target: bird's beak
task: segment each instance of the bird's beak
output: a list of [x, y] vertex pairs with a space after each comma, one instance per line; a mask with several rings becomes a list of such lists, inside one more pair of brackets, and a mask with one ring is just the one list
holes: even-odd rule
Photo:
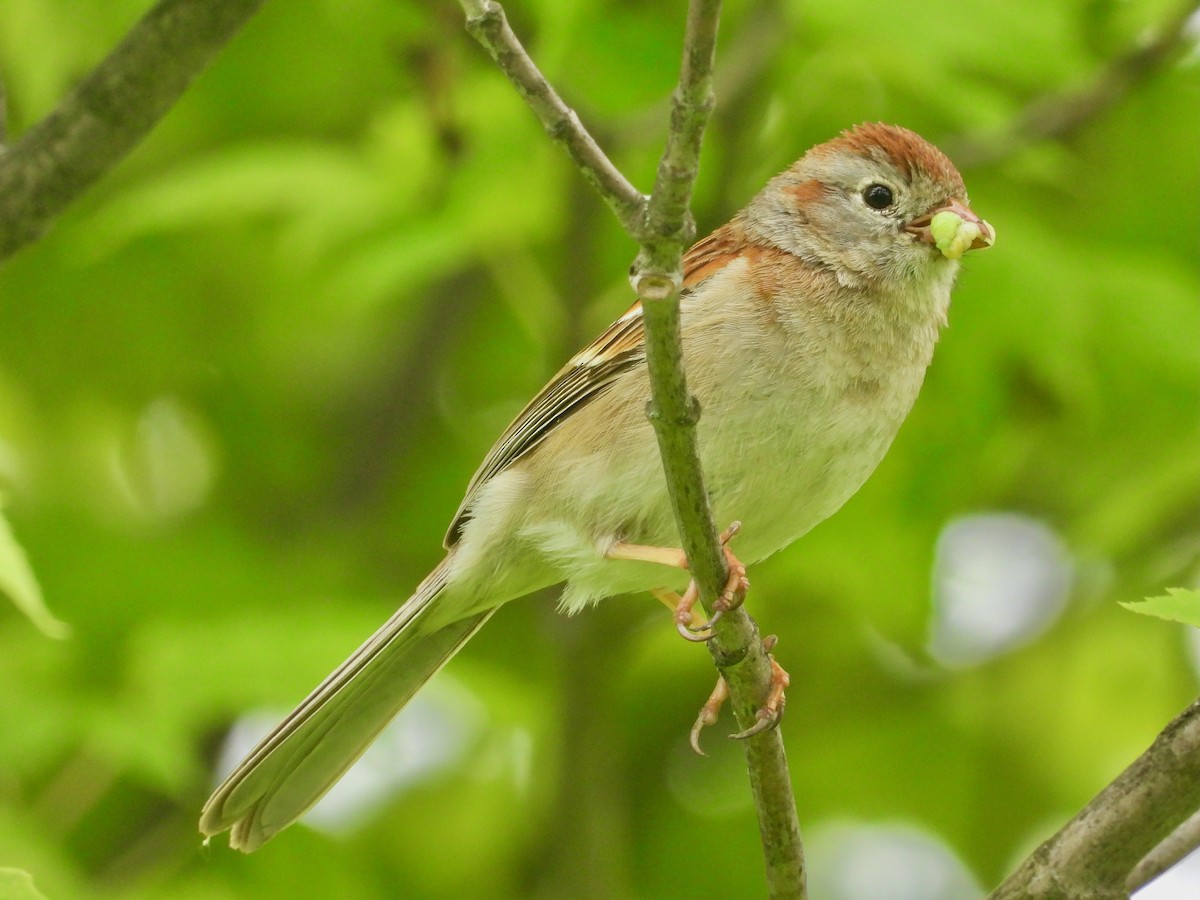
[[979, 217], [967, 206], [956, 200], [950, 201], [913, 220], [904, 228], [919, 241], [935, 245], [948, 259], [959, 259], [967, 250], [991, 247], [995, 241], [995, 231], [987, 222]]

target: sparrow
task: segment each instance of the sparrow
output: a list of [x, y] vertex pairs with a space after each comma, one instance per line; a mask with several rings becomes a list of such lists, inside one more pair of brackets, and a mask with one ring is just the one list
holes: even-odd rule
[[[762, 189], [741, 212], [685, 253], [680, 308], [684, 367], [702, 414], [695, 432], [715, 520], [741, 523], [737, 558], [753, 564], [791, 543], [835, 512], [860, 488], [882, 459], [916, 398], [946, 314], [962, 254], [994, 243], [994, 229], [972, 212], [961, 175], [943, 153], [909, 129], [870, 122], [814, 147]], [[304, 813], [338, 780], [404, 705], [506, 602], [540, 589], [562, 583], [561, 609], [573, 614], [604, 597], [635, 591], [682, 588], [688, 576], [653, 550], [679, 545], [653, 429], [644, 412], [649, 395], [641, 306], [636, 304], [562, 368], [509, 425], [477, 470], [445, 536], [446, 555], [393, 615], [262, 740], [215, 791], [201, 812], [200, 831], [208, 837], [229, 830], [231, 847], [252, 852]]]

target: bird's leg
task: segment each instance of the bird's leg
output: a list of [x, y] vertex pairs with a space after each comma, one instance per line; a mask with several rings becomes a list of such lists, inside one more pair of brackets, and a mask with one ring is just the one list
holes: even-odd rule
[[[770, 652], [777, 642], [776, 636], [769, 636], [762, 641], [771, 666], [771, 678], [766, 700], [757, 712], [757, 722], [749, 728], [729, 736], [734, 739], [746, 739], [776, 727], [781, 720], [786, 702], [786, 689], [790, 683], [790, 676], [776, 661]], [[698, 755], [705, 755], [699, 745], [700, 734], [705, 727], [715, 724], [721, 707], [729, 695], [728, 686], [723, 676], [719, 676], [716, 686], [703, 706], [690, 732], [690, 744]]]
[[[741, 522], [734, 521], [720, 536], [721, 545], [726, 557], [729, 577], [722, 593], [715, 603], [712, 618], [700, 626], [692, 627], [693, 611], [700, 594], [693, 579], [682, 596], [664, 589], [656, 589], [651, 592], [673, 610], [677, 629], [687, 640], [706, 641], [713, 637], [713, 627], [727, 611], [741, 605], [749, 586], [745, 567], [727, 545], [741, 527]], [[689, 567], [683, 550], [625, 543], [615, 543], [605, 554], [609, 559], [651, 562], [685, 569]]]
[[658, 547], [619, 542], [614, 544], [606, 551], [605, 556], [610, 559], [649, 562], [682, 569], [688, 569], [687, 557], [681, 549]]
[[677, 631], [687, 640], [695, 642], [705, 642], [713, 637], [711, 633], [699, 633], [690, 627], [693, 620], [693, 615], [692, 611], [699, 598], [699, 593], [694, 581], [691, 581], [682, 596], [668, 589], [658, 588], [651, 589], [651, 594], [672, 610]]

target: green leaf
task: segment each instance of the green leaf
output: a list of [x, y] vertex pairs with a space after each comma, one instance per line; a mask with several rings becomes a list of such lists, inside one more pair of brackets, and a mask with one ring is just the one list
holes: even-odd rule
[[1167, 588], [1167, 595], [1147, 599], [1143, 601], [1121, 602], [1120, 605], [1137, 613], [1156, 616], [1168, 620], [1181, 622], [1196, 627], [1200, 627], [1200, 591], [1177, 588]]
[[46, 900], [46, 896], [35, 888], [32, 877], [29, 873], [19, 869], [0, 867], [0, 900]]
[[41, 590], [23, 549], [17, 541], [6, 518], [0, 513], [0, 591], [7, 595], [21, 612], [40, 630], [49, 637], [66, 638], [71, 630], [68, 625], [54, 617], [45, 605]]

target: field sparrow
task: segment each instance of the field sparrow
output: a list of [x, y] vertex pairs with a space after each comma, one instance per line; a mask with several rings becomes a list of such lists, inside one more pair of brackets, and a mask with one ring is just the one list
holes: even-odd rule
[[[910, 130], [866, 123], [814, 148], [764, 187], [741, 213], [687, 251], [681, 310], [685, 368], [702, 413], [696, 435], [716, 521], [742, 521], [737, 553], [747, 563], [758, 561], [789, 544], [840, 508], [877, 467], [916, 397], [945, 317], [962, 252], [992, 244], [993, 230], [970, 210], [962, 177], [940, 151]], [[269, 734], [214, 793], [203, 810], [199, 829], [208, 836], [231, 829], [230, 845], [251, 852], [301, 815], [330, 788], [422, 685], [508, 600], [563, 582], [562, 608], [573, 613], [601, 598], [623, 592], [682, 588], [687, 573], [626, 549], [678, 545], [653, 429], [644, 416], [648, 392], [640, 306], [635, 306], [564, 367], [508, 427], [475, 474], [445, 539], [447, 554], [396, 613]]]

